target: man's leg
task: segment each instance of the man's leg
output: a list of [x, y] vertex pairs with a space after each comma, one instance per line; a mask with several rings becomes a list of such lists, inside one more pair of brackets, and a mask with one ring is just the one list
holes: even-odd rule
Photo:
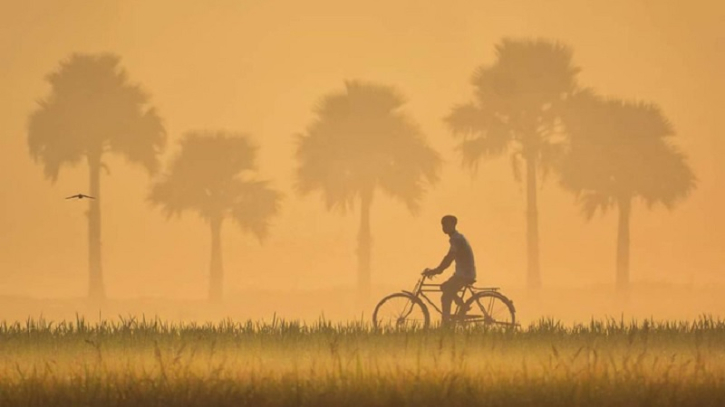
[[458, 287], [454, 293], [453, 298], [459, 308], [464, 306], [465, 303], [464, 302], [460, 295], [458, 294], [461, 289], [465, 284], [461, 283]]
[[460, 307], [464, 301], [458, 296], [458, 292], [466, 283], [461, 279], [454, 275], [442, 284], [440, 288], [442, 292], [441, 303], [442, 319], [445, 324], [450, 320], [450, 311], [452, 302], [455, 301]]

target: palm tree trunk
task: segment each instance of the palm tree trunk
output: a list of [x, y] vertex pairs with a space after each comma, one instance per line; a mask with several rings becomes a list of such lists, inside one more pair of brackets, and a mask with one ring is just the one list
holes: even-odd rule
[[88, 158], [89, 167], [90, 195], [97, 199], [89, 199], [88, 223], [89, 255], [89, 281], [88, 294], [90, 300], [97, 301], [103, 301], [105, 298], [105, 290], [103, 280], [101, 254], [101, 224], [100, 201], [100, 185], [101, 153], [89, 153]]
[[360, 304], [366, 304], [370, 296], [371, 276], [371, 250], [372, 242], [370, 222], [370, 212], [372, 201], [372, 189], [361, 192], [361, 208], [360, 227], [358, 237], [358, 247], [357, 251], [358, 257], [358, 297]]
[[630, 247], [630, 235], [629, 231], [630, 227], [631, 205], [631, 197], [623, 197], [618, 200], [619, 215], [618, 224], [618, 234], [616, 260], [616, 287], [619, 292], [624, 293], [629, 290], [630, 276], [629, 269]]
[[223, 297], [223, 269], [222, 262], [221, 239], [221, 235], [222, 217], [211, 218], [210, 224], [211, 226], [211, 252], [210, 275], [209, 296], [209, 300], [213, 302], [221, 302]]
[[537, 186], [536, 163], [535, 157], [530, 155], [526, 158], [527, 174], [526, 182], [527, 184], [527, 276], [527, 287], [530, 289], [537, 289], [541, 287], [539, 251], [538, 215], [537, 208]]

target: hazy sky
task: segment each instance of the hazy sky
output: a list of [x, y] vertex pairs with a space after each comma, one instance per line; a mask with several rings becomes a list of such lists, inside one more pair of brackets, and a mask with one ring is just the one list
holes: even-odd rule
[[[470, 78], [476, 67], [493, 62], [494, 45], [503, 37], [541, 37], [564, 42], [574, 49], [574, 62], [581, 68], [580, 83], [606, 95], [657, 102], [677, 130], [677, 143], [688, 155], [699, 180], [696, 192], [672, 212], [635, 205], [632, 220], [632, 280], [708, 283], [725, 281], [724, 159], [725, 53], [725, 5], [717, 1], [480, 0], [464, 1], [221, 1], [6, 1], [0, 3], [0, 163], [0, 294], [84, 296], [87, 282], [86, 203], [62, 199], [67, 195], [88, 191], [88, 166], [63, 170], [56, 185], [44, 180], [41, 166], [33, 163], [27, 151], [27, 117], [50, 91], [44, 77], [73, 52], [111, 52], [120, 55], [132, 81], [141, 83], [164, 119], [170, 140], [163, 162], [175, 151], [182, 132], [195, 129], [225, 129], [249, 133], [260, 147], [260, 175], [285, 194], [283, 208], [263, 246], [228, 223], [223, 232], [227, 292], [231, 294], [250, 288], [268, 290], [352, 285], [355, 280], [358, 213], [327, 213], [319, 196], [298, 197], [293, 191], [295, 134], [304, 131], [321, 96], [341, 89], [345, 80], [358, 79], [393, 85], [409, 100], [405, 108], [446, 161], [439, 185], [427, 195], [420, 213], [413, 217], [402, 205], [379, 193], [375, 198], [372, 215], [374, 284], [408, 286], [422, 268], [436, 266], [447, 249], [447, 238], [440, 232], [439, 217], [450, 212], [460, 217], [459, 229], [470, 239], [477, 259], [480, 279], [486, 284], [523, 286], [525, 271], [524, 189], [513, 178], [508, 158], [482, 164], [476, 176], [461, 167], [454, 140], [442, 121], [454, 104], [471, 100]], [[111, 173], [102, 177], [103, 256], [108, 295], [205, 297], [208, 272], [210, 236], [209, 228], [193, 212], [169, 221], [145, 201], [150, 181], [141, 168], [130, 166], [119, 157], [105, 156]], [[543, 285], [548, 286], [613, 283], [616, 228], [614, 212], [585, 223], [569, 192], [562, 191], [553, 177], [542, 183], [539, 206]]]

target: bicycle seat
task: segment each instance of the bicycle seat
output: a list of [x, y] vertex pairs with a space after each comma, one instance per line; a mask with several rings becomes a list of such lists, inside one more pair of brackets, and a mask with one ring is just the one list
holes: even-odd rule
[[465, 293], [466, 290], [470, 290], [474, 291], [476, 290], [476, 286], [475, 288], [474, 285], [476, 282], [475, 278], [473, 281], [467, 282], [462, 286], [460, 287], [459, 292], [461, 293]]

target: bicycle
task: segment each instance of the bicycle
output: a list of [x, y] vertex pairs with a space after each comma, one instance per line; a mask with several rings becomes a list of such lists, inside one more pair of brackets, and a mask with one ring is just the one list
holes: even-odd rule
[[[434, 276], [428, 276], [423, 272], [413, 291], [404, 290], [384, 297], [377, 305], [373, 314], [373, 323], [376, 328], [385, 329], [403, 329], [428, 328], [430, 324], [430, 313], [423, 299], [436, 311], [442, 315], [442, 310], [425, 294], [429, 292], [440, 292], [440, 284], [425, 283], [426, 279]], [[474, 287], [475, 281], [465, 286], [459, 292], [464, 302], [463, 308], [457, 305], [450, 319], [456, 323], [463, 325], [473, 325], [496, 326], [509, 329], [516, 327], [515, 315], [516, 311], [512, 300], [503, 295], [498, 287]]]

